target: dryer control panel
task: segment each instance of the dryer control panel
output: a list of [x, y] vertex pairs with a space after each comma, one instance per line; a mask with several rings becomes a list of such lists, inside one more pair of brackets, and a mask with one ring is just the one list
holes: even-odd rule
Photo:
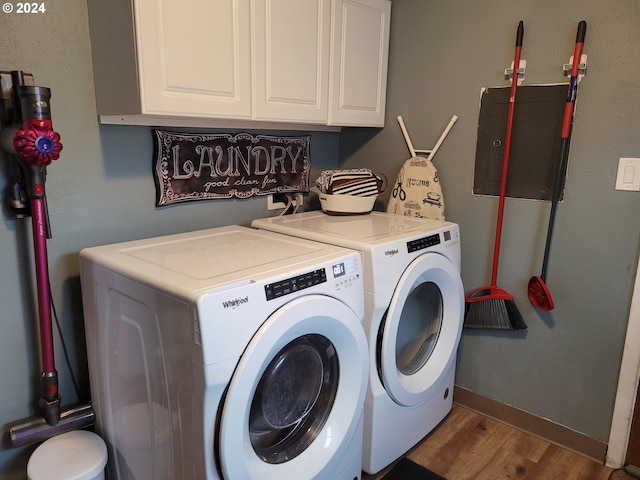
[[[428, 236], [413, 240], [407, 242], [407, 247], [408, 253], [412, 253], [416, 251], [431, 247], [437, 245], [441, 244], [440, 235], [438, 234]], [[445, 233], [449, 233], [448, 231]]]

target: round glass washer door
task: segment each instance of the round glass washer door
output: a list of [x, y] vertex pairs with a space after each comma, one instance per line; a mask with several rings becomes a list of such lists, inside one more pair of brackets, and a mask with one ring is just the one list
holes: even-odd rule
[[381, 380], [387, 392], [396, 403], [405, 406], [419, 405], [431, 397], [431, 386], [437, 385], [440, 379], [455, 358], [462, 330], [464, 310], [464, 293], [460, 274], [455, 265], [442, 255], [435, 253], [428, 253], [415, 259], [407, 268], [401, 277], [392, 298], [378, 337], [378, 368]]
[[296, 457], [312, 443], [325, 423], [333, 408], [339, 380], [339, 364], [336, 350], [333, 345], [326, 337], [316, 334], [309, 334], [297, 338], [283, 347], [269, 364], [259, 381], [252, 401], [249, 419], [249, 431], [251, 443], [254, 451], [263, 461], [273, 464], [280, 464]]
[[291, 301], [272, 313], [251, 340], [240, 360], [230, 383], [224, 402], [220, 425], [220, 462], [225, 478], [275, 478], [283, 472], [294, 478], [314, 478], [329, 474], [333, 457], [342, 454], [346, 444], [351, 441], [361, 417], [368, 374], [368, 348], [362, 325], [354, 312], [341, 302], [333, 298], [319, 295], [308, 295]]

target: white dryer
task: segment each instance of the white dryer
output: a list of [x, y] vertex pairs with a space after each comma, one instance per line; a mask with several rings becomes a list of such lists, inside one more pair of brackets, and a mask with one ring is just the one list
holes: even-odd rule
[[365, 400], [363, 470], [369, 473], [376, 473], [403, 455], [436, 427], [451, 410], [452, 405], [457, 351], [463, 326], [464, 294], [460, 273], [461, 259], [459, 228], [455, 223], [410, 218], [378, 212], [357, 216], [331, 216], [319, 211], [254, 220], [253, 227], [350, 248], [361, 252], [364, 268], [365, 306], [364, 324], [370, 349], [369, 381]]
[[362, 265], [358, 252], [244, 227], [225, 227], [85, 249], [80, 253], [82, 286], [92, 398], [97, 430], [107, 443], [109, 452], [108, 470], [111, 480], [229, 479], [332, 479], [351, 480], [361, 478], [362, 438], [362, 416], [368, 371], [368, 349], [362, 323], [364, 309]]

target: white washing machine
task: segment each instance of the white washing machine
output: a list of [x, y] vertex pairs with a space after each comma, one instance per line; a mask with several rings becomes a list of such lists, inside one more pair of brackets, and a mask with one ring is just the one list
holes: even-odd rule
[[368, 349], [363, 328], [363, 276], [360, 256], [351, 250], [244, 227], [225, 227], [85, 249], [80, 253], [82, 286], [92, 398], [97, 430], [105, 439], [109, 452], [108, 470], [111, 480], [228, 479], [331, 479], [352, 480], [361, 478], [363, 407], [368, 371]]
[[363, 470], [369, 473], [376, 473], [403, 455], [436, 427], [451, 410], [452, 404], [457, 351], [463, 326], [464, 294], [460, 273], [461, 259], [459, 227], [454, 223], [404, 217], [378, 212], [357, 216], [331, 216], [319, 211], [254, 220], [254, 227], [350, 248], [361, 252], [364, 268], [365, 306], [364, 325], [368, 340], [370, 365], [367, 393], [365, 400]]

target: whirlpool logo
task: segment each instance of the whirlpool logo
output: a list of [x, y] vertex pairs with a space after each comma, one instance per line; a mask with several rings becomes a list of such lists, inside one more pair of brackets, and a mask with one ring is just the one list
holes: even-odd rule
[[385, 251], [385, 256], [392, 257], [399, 253], [399, 250], [397, 249], [393, 249]]
[[249, 301], [248, 296], [244, 296], [246, 297], [239, 297], [235, 299], [229, 300], [222, 302], [222, 304], [225, 309], [230, 308], [234, 309], [246, 303]]

